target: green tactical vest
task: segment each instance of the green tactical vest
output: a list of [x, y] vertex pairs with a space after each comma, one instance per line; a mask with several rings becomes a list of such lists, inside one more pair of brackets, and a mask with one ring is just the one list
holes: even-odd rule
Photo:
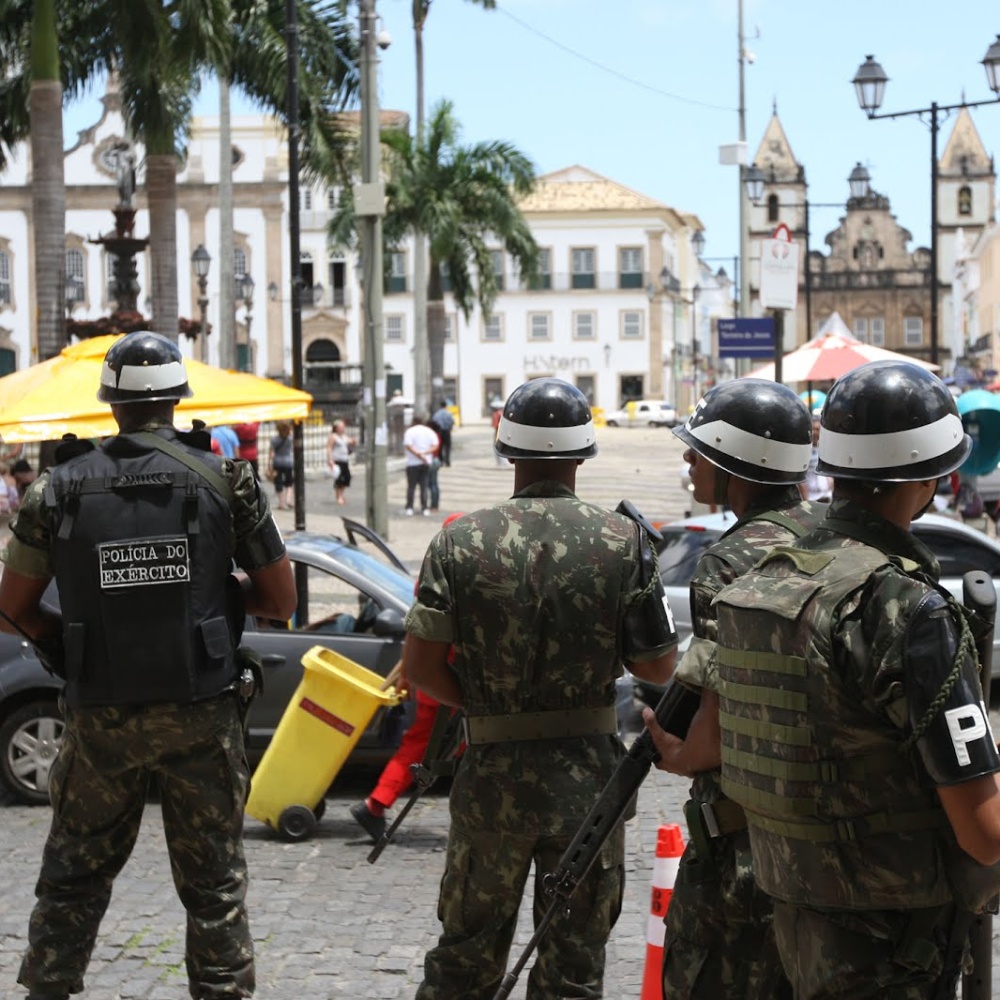
[[[722, 789], [747, 812], [756, 878], [766, 893], [791, 903], [852, 909], [919, 908], [957, 901], [976, 910], [997, 890], [996, 876], [961, 852], [915, 751], [903, 752], [903, 735], [880, 708], [868, 701], [852, 676], [840, 676], [834, 665], [831, 638], [833, 612], [890, 559], [876, 549], [848, 541], [840, 550], [811, 551], [779, 545], [753, 570], [718, 595], [719, 644], [716, 652], [721, 685]], [[912, 608], [927, 589], [914, 580]], [[912, 564], [893, 560], [904, 574]], [[905, 606], [898, 620], [910, 620]]]

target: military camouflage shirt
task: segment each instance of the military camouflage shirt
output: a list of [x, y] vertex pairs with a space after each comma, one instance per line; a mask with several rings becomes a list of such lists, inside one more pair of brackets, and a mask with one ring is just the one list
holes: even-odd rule
[[[645, 582], [641, 555], [649, 540], [632, 520], [578, 500], [570, 489], [553, 482], [537, 483], [505, 502], [464, 516], [443, 529], [431, 543], [422, 565], [415, 603], [407, 616], [406, 629], [418, 638], [454, 644], [454, 666], [469, 716], [611, 706], [622, 664], [660, 657], [676, 643], [676, 636], [666, 623], [656, 641], [638, 649], [633, 634], [649, 636], [648, 623], [663, 600], [656, 575]], [[606, 782], [624, 751], [616, 735], [594, 736], [472, 746], [464, 756], [452, 788], [452, 822], [480, 830], [484, 825], [531, 834], [573, 834]]]
[[788, 528], [774, 521], [757, 519], [763, 513], [776, 510], [802, 526], [802, 535], [820, 523], [826, 511], [826, 506], [802, 500], [797, 486], [778, 487], [762, 501], [748, 508], [736, 523], [725, 532], [719, 540], [707, 548], [700, 558], [691, 581], [690, 598], [693, 639], [677, 669], [678, 678], [693, 686], [718, 691], [716, 670], [712, 654], [717, 636], [717, 616], [712, 604], [719, 591], [747, 571], [773, 545], [792, 542], [794, 535]]
[[[44, 494], [50, 482], [49, 470], [43, 470], [29, 487], [10, 526], [13, 536], [1, 560], [13, 570], [28, 578], [45, 579], [53, 576], [51, 549], [53, 510], [45, 505]], [[246, 544], [270, 519], [270, 509], [266, 494], [260, 490], [251, 466], [246, 461], [222, 460], [222, 475], [229, 480], [234, 492], [233, 518], [239, 565], [245, 569], [258, 569], [274, 560], [274, 555], [261, 556], [261, 562], [255, 559], [256, 546]], [[153, 431], [171, 426], [167, 421], [155, 420], [142, 427], [141, 431]]]
[[[758, 519], [761, 514], [770, 511], [778, 511], [800, 525], [803, 533], [819, 523], [827, 506], [803, 501], [797, 486], [775, 487], [764, 500], [748, 508], [739, 520], [701, 555], [692, 578], [690, 596], [693, 638], [676, 671], [679, 679], [692, 686], [718, 691], [718, 679], [714, 653], [717, 634], [717, 617], [713, 602], [719, 592], [748, 570], [772, 546], [793, 541], [793, 533], [786, 527], [773, 521]], [[695, 774], [690, 795], [700, 801], [713, 802], [723, 797], [719, 785], [720, 769]]]

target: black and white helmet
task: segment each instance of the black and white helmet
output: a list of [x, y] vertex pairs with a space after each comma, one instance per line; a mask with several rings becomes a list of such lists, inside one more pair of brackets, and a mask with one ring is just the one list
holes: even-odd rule
[[182, 354], [176, 344], [162, 335], [147, 331], [136, 331], [117, 340], [107, 352], [102, 366], [100, 385], [97, 396], [101, 402], [122, 404], [160, 400], [178, 400], [192, 395]]
[[707, 392], [684, 424], [674, 428], [672, 432], [697, 453], [728, 473], [752, 482], [777, 485], [799, 483], [805, 479], [812, 447], [812, 421], [806, 405], [792, 390], [782, 384], [755, 378], [741, 378], [717, 385]]
[[589, 459], [597, 454], [596, 436], [589, 401], [578, 388], [560, 379], [548, 377], [531, 380], [515, 389], [504, 404], [494, 443], [494, 450], [497, 455], [512, 459]]
[[841, 376], [832, 387], [822, 409], [818, 473], [836, 478], [882, 482], [914, 482], [944, 477], [964, 463], [972, 448], [971, 436], [966, 434], [953, 395], [935, 374], [912, 362], [886, 360], [869, 362]]

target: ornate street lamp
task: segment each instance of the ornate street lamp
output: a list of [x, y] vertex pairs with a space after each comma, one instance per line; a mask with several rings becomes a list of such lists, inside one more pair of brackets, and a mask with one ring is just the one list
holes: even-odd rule
[[1000, 102], [1000, 34], [982, 60], [990, 89], [998, 96], [992, 99], [948, 105], [940, 105], [933, 101], [928, 107], [890, 113], [877, 113], [882, 104], [888, 76], [872, 55], [868, 55], [859, 68], [853, 80], [859, 105], [870, 119], [893, 118], [910, 116], [929, 117], [931, 140], [931, 245], [930, 278], [931, 305], [930, 310], [930, 361], [936, 365], [939, 361], [938, 302], [939, 296], [938, 259], [938, 216], [937, 209], [938, 165], [937, 142], [940, 114], [963, 108], [972, 108]]
[[200, 349], [200, 360], [205, 363], [208, 357], [207, 344], [208, 331], [207, 316], [208, 299], [207, 294], [207, 280], [211, 263], [211, 256], [203, 244], [199, 244], [192, 255], [191, 262], [197, 279], [199, 291], [198, 303], [200, 311], [201, 332]]
[[238, 289], [245, 308], [245, 322], [246, 336], [245, 353], [238, 366], [243, 371], [252, 371], [252, 345], [251, 336], [253, 297], [255, 284], [249, 272], [244, 272], [238, 279]]

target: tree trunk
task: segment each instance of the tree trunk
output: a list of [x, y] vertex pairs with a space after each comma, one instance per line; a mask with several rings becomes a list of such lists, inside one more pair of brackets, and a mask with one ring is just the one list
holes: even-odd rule
[[[427, 293], [427, 306], [426, 315], [431, 381], [432, 387], [438, 391], [438, 395], [443, 399], [443, 368], [445, 336], [445, 316], [444, 293], [439, 264], [431, 255]], [[427, 412], [428, 417], [433, 408]]]
[[147, 143], [146, 183], [150, 222], [150, 247], [152, 263], [152, 290], [154, 325], [156, 331], [176, 342], [179, 332], [178, 279], [176, 223], [177, 201], [177, 158], [173, 151], [154, 154]]
[[235, 319], [236, 299], [235, 276], [235, 257], [230, 96], [229, 81], [224, 77], [219, 77], [220, 110], [219, 249], [218, 273], [220, 297], [218, 334], [219, 368], [236, 370], [236, 326]]
[[29, 96], [33, 254], [37, 361], [57, 356], [66, 344], [65, 289], [65, 198], [62, 103], [62, 96], [54, 6], [54, 0], [36, 0], [32, 33], [32, 82]]
[[[414, 350], [414, 401], [415, 413], [431, 415], [434, 408], [430, 396], [434, 379], [428, 373], [429, 351], [427, 265], [427, 242], [424, 233], [418, 231], [413, 234]], [[419, 149], [423, 141], [424, 119], [424, 72], [422, 34], [424, 21], [427, 15], [427, 0], [413, 0], [413, 16], [416, 70], [416, 140]]]

